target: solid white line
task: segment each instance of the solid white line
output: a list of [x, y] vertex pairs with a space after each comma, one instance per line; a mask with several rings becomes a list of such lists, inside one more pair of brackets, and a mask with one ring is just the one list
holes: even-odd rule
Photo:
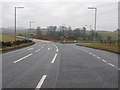
[[58, 49], [55, 51], [58, 52]]
[[113, 64], [109, 63], [108, 62], [109, 65], [114, 66]]
[[15, 61], [12, 63], [16, 63], [32, 55], [33, 54], [30, 54], [26, 56]]
[[34, 48], [30, 48], [27, 50], [32, 50]]
[[39, 87], [40, 89], [45, 80], [47, 76], [48, 75], [43, 75], [43, 76], [36, 87], [36, 89], [35, 90], [39, 89]]
[[56, 53], [51, 63], [54, 63], [57, 56], [57, 55]]

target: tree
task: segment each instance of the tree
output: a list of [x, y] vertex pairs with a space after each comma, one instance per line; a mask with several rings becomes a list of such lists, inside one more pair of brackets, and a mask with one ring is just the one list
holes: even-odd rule
[[82, 32], [83, 36], [83, 40], [86, 40], [86, 27], [83, 27], [83, 34]]

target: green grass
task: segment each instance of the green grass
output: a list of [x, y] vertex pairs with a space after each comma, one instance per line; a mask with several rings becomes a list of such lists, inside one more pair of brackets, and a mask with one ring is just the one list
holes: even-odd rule
[[[118, 40], [118, 32], [105, 31], [95, 31], [99, 34], [97, 35], [101, 35], [101, 39], [103, 40], [107, 40], [108, 36], [111, 36], [111, 40]], [[86, 34], [89, 35], [90, 35], [90, 31], [87, 31]]]
[[[14, 36], [6, 35], [2, 34], [4, 35], [0, 35], [1, 38], [2, 36], [2, 39], [0, 41], [7, 42], [8, 41], [12, 42], [15, 41], [15, 38]], [[22, 40], [24, 39], [18, 38], [16, 38], [16, 40]]]
[[105, 44], [99, 43], [97, 44], [76, 44], [79, 46], [83, 46], [92, 48], [104, 50], [113, 52], [118, 53], [120, 53], [119, 49], [118, 51], [118, 46], [120, 45], [116, 44]]

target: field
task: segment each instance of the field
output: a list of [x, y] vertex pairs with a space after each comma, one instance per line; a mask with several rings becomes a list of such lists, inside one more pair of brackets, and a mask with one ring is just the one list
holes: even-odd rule
[[119, 44], [105, 44], [99, 43], [97, 44], [78, 44], [76, 45], [81, 46], [88, 47], [98, 49], [109, 51], [117, 53], [120, 53], [119, 48], [118, 50]]
[[98, 34], [100, 34], [103, 40], [107, 40], [108, 36], [111, 36], [111, 39], [114, 40], [118, 40], [118, 33], [116, 32], [102, 31], [98, 31]]
[[[0, 35], [0, 36], [2, 39], [0, 41], [7, 42], [8, 41], [12, 42], [15, 41], [15, 40], [14, 36], [6, 35]], [[23, 40], [24, 39], [16, 38], [16, 40]]]

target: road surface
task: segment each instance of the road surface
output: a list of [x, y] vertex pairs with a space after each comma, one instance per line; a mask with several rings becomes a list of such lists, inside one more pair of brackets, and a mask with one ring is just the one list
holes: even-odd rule
[[39, 40], [33, 40], [37, 43], [36, 44], [31, 46], [14, 51], [2, 54], [2, 77], [3, 81], [2, 82], [3, 88], [54, 88], [118, 88], [118, 70], [119, 72], [118, 63], [118, 54], [113, 53], [105, 51], [94, 49], [83, 47], [77, 46], [74, 44], [64, 44], [51, 42]]

